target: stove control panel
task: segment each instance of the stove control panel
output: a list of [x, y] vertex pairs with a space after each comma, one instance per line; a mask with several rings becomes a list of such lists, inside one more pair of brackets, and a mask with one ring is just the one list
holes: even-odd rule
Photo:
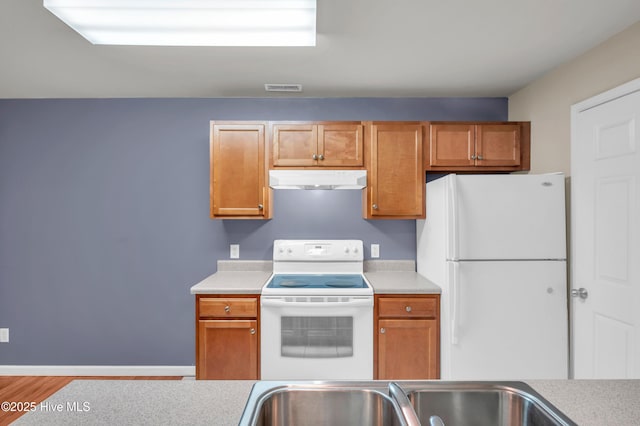
[[274, 240], [273, 260], [276, 261], [330, 261], [334, 262], [339, 261], [363, 261], [363, 242], [360, 240]]

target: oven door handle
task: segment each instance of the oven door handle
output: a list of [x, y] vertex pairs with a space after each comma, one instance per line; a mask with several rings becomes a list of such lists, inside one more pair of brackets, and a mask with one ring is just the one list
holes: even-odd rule
[[316, 308], [325, 308], [348, 307], [368, 307], [373, 306], [373, 300], [369, 299], [356, 299], [346, 302], [311, 302], [289, 301], [285, 301], [278, 299], [273, 299], [261, 298], [261, 306], [274, 307], [293, 307]]

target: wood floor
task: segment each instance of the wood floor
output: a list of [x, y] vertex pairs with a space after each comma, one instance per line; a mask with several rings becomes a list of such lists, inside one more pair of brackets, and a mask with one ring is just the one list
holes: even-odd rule
[[[31, 403], [38, 404], [62, 388], [73, 380], [181, 380], [182, 376], [0, 376], [0, 402]], [[18, 411], [10, 411], [0, 410], [0, 426], [8, 425], [25, 413]], [[13, 403], [13, 410], [21, 406]]]

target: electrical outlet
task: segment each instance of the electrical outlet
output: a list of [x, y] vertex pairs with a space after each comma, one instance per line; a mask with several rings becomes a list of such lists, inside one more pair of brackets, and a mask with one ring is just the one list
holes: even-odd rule
[[379, 244], [371, 244], [371, 257], [374, 258], [379, 258], [380, 256], [379, 248]]
[[9, 328], [0, 328], [0, 342], [9, 342]]
[[230, 258], [233, 259], [239, 259], [239, 253], [240, 247], [239, 249], [239, 244], [231, 244], [230, 247]]

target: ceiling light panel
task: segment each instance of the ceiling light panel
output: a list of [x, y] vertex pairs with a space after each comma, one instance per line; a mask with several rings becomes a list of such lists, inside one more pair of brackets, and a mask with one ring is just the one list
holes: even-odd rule
[[97, 44], [126, 45], [188, 46], [316, 46], [316, 0], [185, 0], [44, 0], [44, 7], [92, 43]]

